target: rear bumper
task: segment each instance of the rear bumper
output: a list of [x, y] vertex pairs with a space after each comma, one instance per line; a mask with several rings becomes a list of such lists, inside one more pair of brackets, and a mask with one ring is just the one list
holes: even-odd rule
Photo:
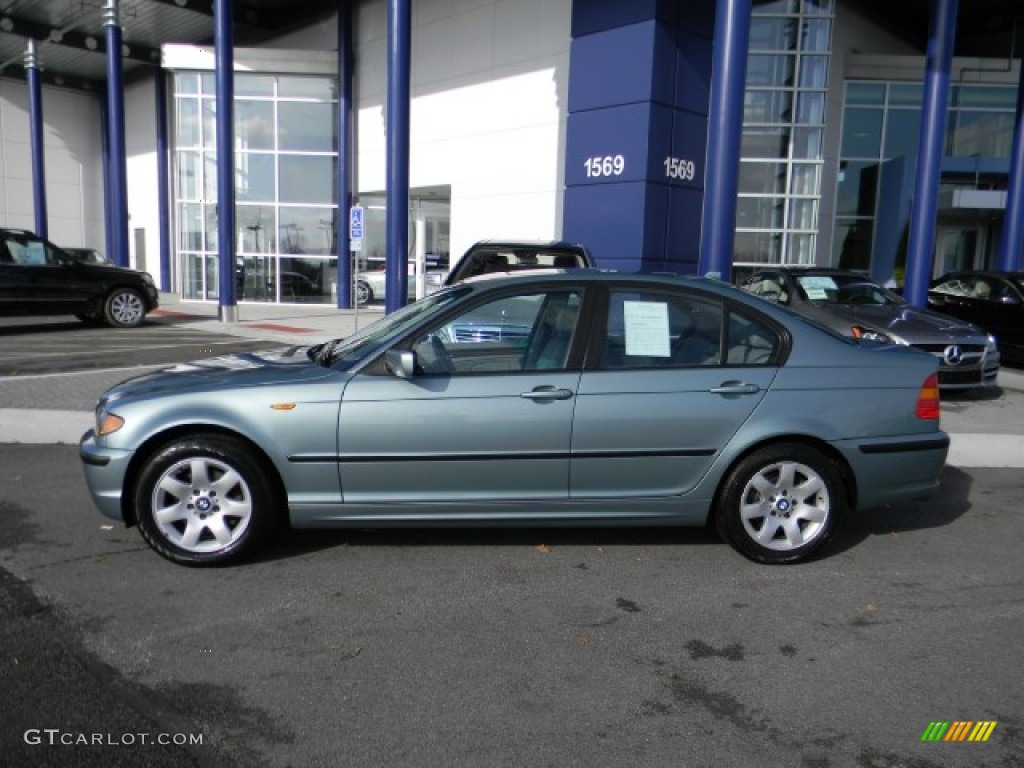
[[926, 497], [936, 488], [949, 451], [950, 439], [945, 432], [929, 434], [844, 441], [840, 447], [852, 465], [858, 482], [857, 495], [857, 507], [865, 509], [906, 500]]

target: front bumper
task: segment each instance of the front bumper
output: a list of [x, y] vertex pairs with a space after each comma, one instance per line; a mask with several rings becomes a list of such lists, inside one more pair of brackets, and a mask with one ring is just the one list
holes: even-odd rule
[[133, 453], [129, 451], [105, 448], [97, 444], [94, 431], [90, 429], [82, 437], [79, 444], [79, 455], [82, 462], [87, 486], [94, 503], [101, 513], [111, 519], [126, 522], [123, 510], [123, 485]]

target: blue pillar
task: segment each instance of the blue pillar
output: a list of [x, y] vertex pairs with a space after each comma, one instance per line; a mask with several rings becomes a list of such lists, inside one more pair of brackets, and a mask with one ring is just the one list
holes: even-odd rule
[[712, 69], [713, 81], [710, 100], [707, 163], [705, 181], [705, 198], [702, 219], [699, 274], [716, 273], [725, 281], [731, 280], [732, 257], [735, 239], [734, 235], [746, 68], [752, 8], [750, 0], [719, 0], [716, 12]]
[[352, 202], [353, 158], [352, 124], [353, 104], [353, 66], [354, 62], [352, 20], [352, 0], [339, 0], [337, 37], [338, 53], [338, 177], [336, 231], [337, 255], [337, 307], [343, 309], [352, 307], [352, 260], [350, 251], [349, 224], [349, 212]]
[[957, 15], [957, 0], [932, 0], [926, 63], [921, 129], [913, 208], [911, 215], [904, 296], [913, 305], [923, 307], [927, 304], [927, 292], [932, 266], [936, 232], [938, 190], [941, 179], [941, 163], [943, 155], [948, 98]]
[[389, 313], [407, 304], [408, 268], [409, 169], [411, 38], [411, 0], [388, 0], [387, 29], [388, 65], [386, 140], [387, 172], [386, 209], [386, 286], [385, 311]]
[[31, 161], [33, 181], [33, 192], [35, 223], [35, 232], [41, 237], [48, 238], [48, 221], [46, 201], [44, 129], [42, 106], [42, 92], [35, 40], [29, 38], [24, 60], [28, 87], [31, 145]]
[[220, 319], [225, 322], [237, 322], [237, 305], [235, 295], [235, 258], [234, 237], [235, 221], [234, 198], [233, 109], [233, 49], [232, 8], [231, 0], [215, 0], [214, 8], [215, 24], [216, 149], [218, 182], [217, 195], [219, 306]]
[[158, 68], [155, 77], [156, 119], [157, 123], [157, 179], [159, 242], [160, 286], [163, 291], [171, 291], [171, 266], [170, 223], [169, 166], [170, 162], [169, 145], [169, 131], [167, 107], [166, 75], [163, 69]]
[[122, 65], [122, 37], [119, 22], [118, 0], [105, 0], [103, 18], [107, 51], [107, 121], [109, 176], [109, 193], [106, 202], [110, 225], [111, 238], [107, 245], [110, 251], [107, 255], [119, 266], [129, 266], [129, 237], [127, 191], [124, 97]]
[[1022, 67], [1019, 77], [1016, 117], [1014, 139], [1011, 156], [1006, 209], [1004, 217], [1004, 229], [998, 257], [997, 270], [1016, 271], [1021, 270], [1022, 252], [1024, 245], [1024, 67]]

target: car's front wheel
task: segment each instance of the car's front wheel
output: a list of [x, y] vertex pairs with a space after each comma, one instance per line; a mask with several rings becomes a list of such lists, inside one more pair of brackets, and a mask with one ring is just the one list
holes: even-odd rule
[[361, 281], [357, 281], [356, 290], [356, 301], [358, 306], [362, 306], [370, 303], [373, 299], [373, 293], [368, 283]]
[[784, 443], [761, 448], [740, 461], [726, 478], [715, 515], [716, 526], [721, 536], [743, 555], [755, 561], [772, 564], [793, 562], [806, 558], [823, 547], [834, 533], [837, 521], [847, 506], [845, 490], [841, 476], [834, 463], [819, 450], [799, 443]]
[[251, 450], [238, 440], [226, 436], [200, 435], [174, 441], [158, 450], [146, 460], [135, 487], [134, 500], [140, 532], [147, 543], [159, 554], [174, 562], [192, 565], [215, 565], [239, 559], [254, 550], [268, 534], [273, 524], [276, 494], [265, 467], [251, 456]]
[[141, 325], [145, 318], [146, 308], [143, 298], [136, 290], [129, 288], [116, 288], [108, 295], [104, 304], [104, 318], [109, 325], [116, 327], [135, 327]]

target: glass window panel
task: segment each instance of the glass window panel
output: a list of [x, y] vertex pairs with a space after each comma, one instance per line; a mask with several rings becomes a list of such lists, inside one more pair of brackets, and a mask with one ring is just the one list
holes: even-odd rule
[[254, 201], [271, 202], [275, 200], [275, 180], [274, 175], [275, 155], [268, 153], [236, 153], [235, 160], [235, 193], [238, 201]]
[[205, 147], [211, 148], [215, 146], [216, 138], [216, 103], [214, 99], [210, 98], [205, 98], [201, 100], [203, 143]]
[[921, 84], [891, 84], [889, 87], [889, 104], [892, 106], [918, 106], [922, 105], [923, 88]]
[[787, 157], [789, 150], [790, 131], [789, 127], [765, 128], [754, 128], [748, 127], [743, 129], [741, 144], [741, 157], [746, 158], [761, 158], [778, 159]]
[[235, 120], [235, 148], [243, 150], [274, 150], [274, 103], [267, 101], [237, 100], [234, 102]]
[[275, 219], [275, 207], [271, 205], [237, 205], [235, 212], [238, 247], [240, 252], [258, 254], [275, 253], [277, 249], [277, 227]]
[[326, 303], [332, 299], [332, 276], [336, 273], [335, 260], [281, 257], [280, 262], [280, 269], [277, 279], [281, 301], [291, 303]]
[[829, 19], [817, 18], [819, 19], [805, 19], [802, 24], [803, 31], [802, 38], [802, 50], [810, 52], [829, 52], [831, 42], [831, 23]]
[[889, 109], [886, 120], [885, 140], [883, 156], [887, 158], [905, 157], [910, 158], [917, 158], [921, 123], [921, 114], [920, 110]]
[[174, 89], [177, 94], [199, 94], [199, 82], [198, 73], [194, 72], [179, 72], [174, 75]]
[[236, 73], [234, 79], [234, 88], [236, 97], [253, 96], [270, 97], [274, 97], [274, 77], [270, 75], [263, 75], [248, 73]]
[[790, 185], [790, 194], [799, 195], [820, 195], [820, 165], [816, 163], [794, 163], [792, 167], [792, 175]]
[[208, 95], [212, 95], [216, 93], [215, 73], [204, 73], [199, 74], [201, 89], [201, 93]]
[[1011, 86], [996, 86], [964, 85], [953, 89], [952, 96], [952, 103], [958, 106], [967, 107], [1002, 109], [1015, 112], [1016, 104], [1017, 89]]
[[785, 163], [761, 162], [753, 162], [741, 161], [738, 182], [738, 193], [767, 195], [784, 193], [786, 181], [787, 167]]
[[279, 201], [297, 203], [334, 203], [337, 191], [335, 182], [337, 161], [336, 157], [292, 155], [279, 155], [280, 191]]
[[846, 93], [846, 105], [882, 105], [885, 97], [885, 87], [883, 84], [871, 83], [856, 83], [852, 82], [847, 84]]
[[216, 156], [213, 152], [205, 152], [202, 157], [203, 173], [202, 186], [203, 190], [202, 199], [207, 200], [216, 200], [218, 196]]
[[332, 151], [336, 150], [336, 131], [337, 127], [335, 104], [329, 103], [279, 102], [279, 145], [282, 150]]
[[785, 263], [789, 264], [806, 265], [810, 265], [814, 263], [814, 251], [816, 243], [816, 235], [809, 233], [791, 233], [788, 239], [788, 252], [785, 258]]
[[844, 161], [841, 165], [838, 182], [836, 207], [837, 215], [849, 215], [872, 216], [874, 211], [880, 165], [876, 162], [869, 161], [861, 162]]
[[297, 207], [288, 206], [280, 208], [280, 253], [317, 254], [327, 255], [336, 253], [334, 219], [336, 209], [327, 207]]
[[787, 123], [791, 121], [794, 93], [788, 90], [747, 90], [744, 95], [744, 123]]
[[278, 94], [280, 98], [291, 98], [318, 99], [328, 101], [336, 98], [334, 78], [318, 76], [280, 76], [278, 80]]
[[204, 259], [206, 278], [206, 299], [219, 299], [219, 290], [218, 258], [211, 255]]
[[735, 236], [734, 255], [734, 261], [752, 263], [781, 263], [781, 252], [782, 234], [777, 232], [753, 232], [737, 231]]
[[825, 97], [824, 93], [799, 93], [797, 99], [797, 109], [796, 122], [801, 124], [824, 125]]
[[218, 247], [218, 231], [217, 208], [216, 203], [207, 203], [202, 205], [205, 230], [205, 250], [215, 252]]
[[813, 230], [817, 228], [817, 219], [818, 201], [814, 199], [795, 198], [790, 200], [788, 229], [801, 230]]
[[796, 62], [796, 56], [791, 54], [751, 54], [748, 58], [746, 80], [747, 86], [792, 86], [795, 78]]
[[199, 106], [199, 100], [192, 98], [180, 98], [175, 100], [176, 112], [175, 144], [179, 147], [195, 147], [200, 145]]
[[177, 226], [178, 230], [178, 243], [181, 250], [199, 251], [203, 250], [203, 227], [202, 206], [194, 203], [185, 203], [178, 206]]
[[800, 0], [769, 0], [768, 2], [758, 3], [753, 6], [753, 16], [772, 14], [793, 14], [799, 11]]
[[799, 86], [803, 88], [813, 88], [824, 89], [827, 84], [827, 78], [829, 58], [827, 55], [817, 56], [819, 55], [809, 56], [801, 56], [800, 65]]
[[176, 155], [177, 163], [177, 192], [179, 199], [188, 200], [197, 200], [199, 196], [199, 188], [198, 177], [200, 157], [200, 151], [178, 151]]
[[754, 16], [751, 21], [749, 49], [753, 51], [796, 51], [799, 23], [797, 18], [772, 17], [762, 17]]
[[182, 255], [182, 288], [184, 299], [203, 299], [203, 276], [204, 272], [203, 263], [204, 257], [200, 254], [189, 253]]
[[841, 156], [845, 158], [876, 158], [880, 156], [883, 109], [846, 108], [842, 135]]
[[793, 132], [792, 153], [793, 158], [806, 160], [821, 159], [823, 152], [822, 146], [823, 138], [823, 128], [796, 127]]
[[737, 197], [736, 227], [748, 229], [777, 229], [782, 228], [784, 221], [785, 198], [779, 197]]
[[837, 263], [841, 269], [866, 270], [870, 269], [873, 231], [873, 219], [837, 219], [834, 235], [833, 246], [833, 263]]
[[834, 7], [834, 0], [803, 0], [803, 12], [807, 15], [828, 15], [833, 13]]
[[963, 110], [950, 113], [950, 119], [947, 131], [947, 141], [948, 153], [953, 156], [966, 157], [977, 156], [984, 157], [1009, 158], [1013, 139], [1014, 125], [1014, 115], [1010, 113], [988, 112], [972, 112]]

